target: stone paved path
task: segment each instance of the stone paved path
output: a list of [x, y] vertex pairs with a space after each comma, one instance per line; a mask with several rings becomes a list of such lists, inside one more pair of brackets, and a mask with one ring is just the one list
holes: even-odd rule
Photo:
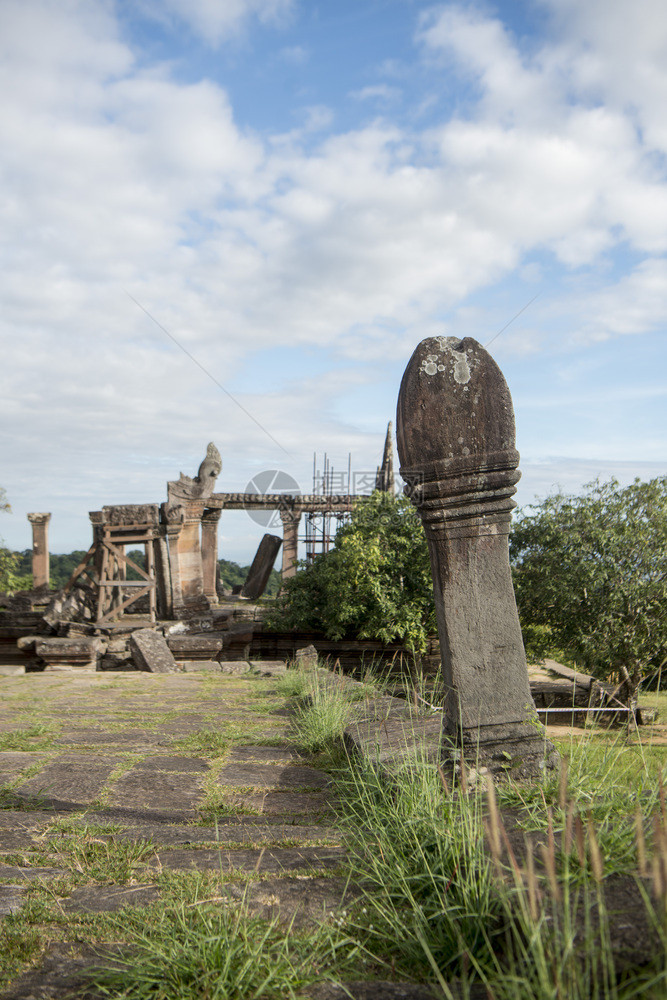
[[323, 919], [340, 905], [346, 890], [340, 867], [344, 857], [327, 776], [288, 741], [289, 718], [272, 679], [207, 674], [35, 674], [1, 679], [0, 764], [0, 914], [12, 913], [43, 899], [63, 917], [51, 927], [43, 916], [42, 932], [51, 943], [31, 971], [17, 978], [1, 997], [16, 1000], [65, 997], [90, 959], [84, 933], [69, 922], [70, 915], [113, 912], [125, 907], [156, 905], [174, 893], [226, 893], [262, 915], [280, 914], [301, 924]]

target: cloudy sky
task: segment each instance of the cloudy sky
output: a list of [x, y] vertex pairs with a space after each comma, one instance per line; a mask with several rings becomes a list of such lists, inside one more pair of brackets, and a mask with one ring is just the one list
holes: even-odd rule
[[[195, 473], [210, 439], [224, 455], [220, 490], [240, 490], [263, 469], [285, 469], [309, 492], [314, 452], [327, 452], [336, 468], [375, 468], [404, 368], [417, 342], [434, 334], [473, 336], [490, 347], [513, 392], [523, 476], [518, 499], [523, 505], [559, 486], [574, 492], [597, 475], [627, 480], [667, 474], [666, 406], [667, 390], [667, 7], [662, 0], [521, 0], [435, 4], [418, 0], [0, 0], [0, 336], [2, 344], [2, 484], [14, 511], [0, 516], [0, 535], [15, 549], [31, 545], [26, 511], [51, 511], [51, 550], [58, 552], [89, 546], [88, 512], [108, 503], [163, 501], [169, 478]], [[264, 530], [242, 514], [223, 516], [221, 555], [246, 562]]]

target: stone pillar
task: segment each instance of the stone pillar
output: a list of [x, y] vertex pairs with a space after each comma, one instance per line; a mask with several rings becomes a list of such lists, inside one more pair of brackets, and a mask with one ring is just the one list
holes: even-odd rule
[[177, 617], [189, 613], [204, 613], [211, 608], [204, 594], [203, 583], [202, 556], [200, 542], [200, 527], [203, 510], [203, 503], [192, 502], [185, 505], [173, 504], [163, 505], [163, 515], [166, 522], [172, 592], [173, 615]]
[[298, 533], [301, 514], [299, 510], [280, 510], [280, 515], [283, 526], [282, 581], [295, 575], [297, 571], [296, 566], [298, 558]]
[[179, 545], [181, 533], [183, 529], [185, 512], [182, 506], [175, 504], [163, 504], [161, 509], [166, 528], [166, 538], [168, 554], [169, 578], [171, 589], [171, 598], [169, 602], [172, 614], [176, 614], [183, 605], [183, 597], [181, 589], [181, 574]]
[[203, 585], [203, 592], [210, 601], [217, 601], [217, 593], [216, 584], [218, 552], [218, 525], [221, 514], [221, 509], [206, 509], [202, 515], [201, 528], [201, 542]]
[[48, 526], [52, 513], [28, 513], [27, 516], [32, 526], [32, 564], [33, 588], [48, 588], [50, 576], [48, 538]]
[[160, 618], [171, 618], [173, 614], [172, 590], [166, 530], [165, 535], [161, 535], [154, 540], [154, 559], [156, 582], [157, 613]]
[[256, 553], [241, 591], [241, 596], [255, 601], [261, 597], [265, 590], [279, 550], [283, 541], [278, 537], [267, 533], [263, 537]]
[[519, 472], [512, 403], [505, 379], [490, 355], [472, 338], [437, 337], [423, 340], [405, 370], [399, 394], [397, 414], [398, 448], [406, 491], [420, 512], [429, 546], [445, 689], [444, 732], [451, 759], [462, 753], [469, 764], [520, 777], [538, 776], [546, 764], [552, 765], [555, 754], [538, 724], [529, 685], [526, 661], [509, 566], [508, 534]]

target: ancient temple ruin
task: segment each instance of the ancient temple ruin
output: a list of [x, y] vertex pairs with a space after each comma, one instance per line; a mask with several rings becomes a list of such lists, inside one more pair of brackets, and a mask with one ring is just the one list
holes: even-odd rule
[[[299, 530], [302, 519], [327, 515], [339, 520], [350, 514], [354, 504], [369, 494], [343, 493], [234, 493], [214, 492], [223, 459], [212, 441], [195, 477], [181, 473], [178, 479], [167, 483], [167, 501], [160, 503], [110, 505], [90, 513], [93, 542], [65, 588], [68, 593], [81, 583], [94, 603], [85, 615], [101, 625], [147, 604], [150, 620], [184, 618], [205, 614], [217, 600], [218, 526], [223, 510], [245, 510], [249, 513], [278, 512], [283, 536], [265, 535], [253, 563], [252, 572], [241, 595], [256, 599], [264, 589], [278, 552], [282, 546], [282, 579], [294, 575], [298, 557]], [[33, 531], [33, 572], [41, 585], [48, 585], [48, 559], [47, 528], [50, 514], [30, 514]], [[382, 461], [372, 486], [393, 492], [394, 486], [390, 424]], [[126, 553], [144, 548], [143, 566]]]

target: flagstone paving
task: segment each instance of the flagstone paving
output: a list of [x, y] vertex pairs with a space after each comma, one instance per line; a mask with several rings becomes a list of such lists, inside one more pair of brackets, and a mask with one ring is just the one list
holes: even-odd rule
[[[6, 1000], [65, 998], [80, 981], [81, 970], [95, 960], [78, 921], [86, 915], [116, 912], [126, 907], [158, 906], [174, 888], [173, 878], [202, 879], [202, 885], [265, 916], [279, 915], [299, 926], [324, 919], [341, 905], [349, 892], [342, 870], [345, 854], [336, 822], [329, 776], [289, 742], [290, 721], [284, 700], [275, 694], [275, 679], [192, 672], [186, 674], [34, 675], [1, 678], [0, 755], [0, 915], [15, 914], [38, 899], [57, 906], [59, 921], [37, 961], [0, 995]], [[135, 849], [135, 857], [105, 865], [105, 854]]]

